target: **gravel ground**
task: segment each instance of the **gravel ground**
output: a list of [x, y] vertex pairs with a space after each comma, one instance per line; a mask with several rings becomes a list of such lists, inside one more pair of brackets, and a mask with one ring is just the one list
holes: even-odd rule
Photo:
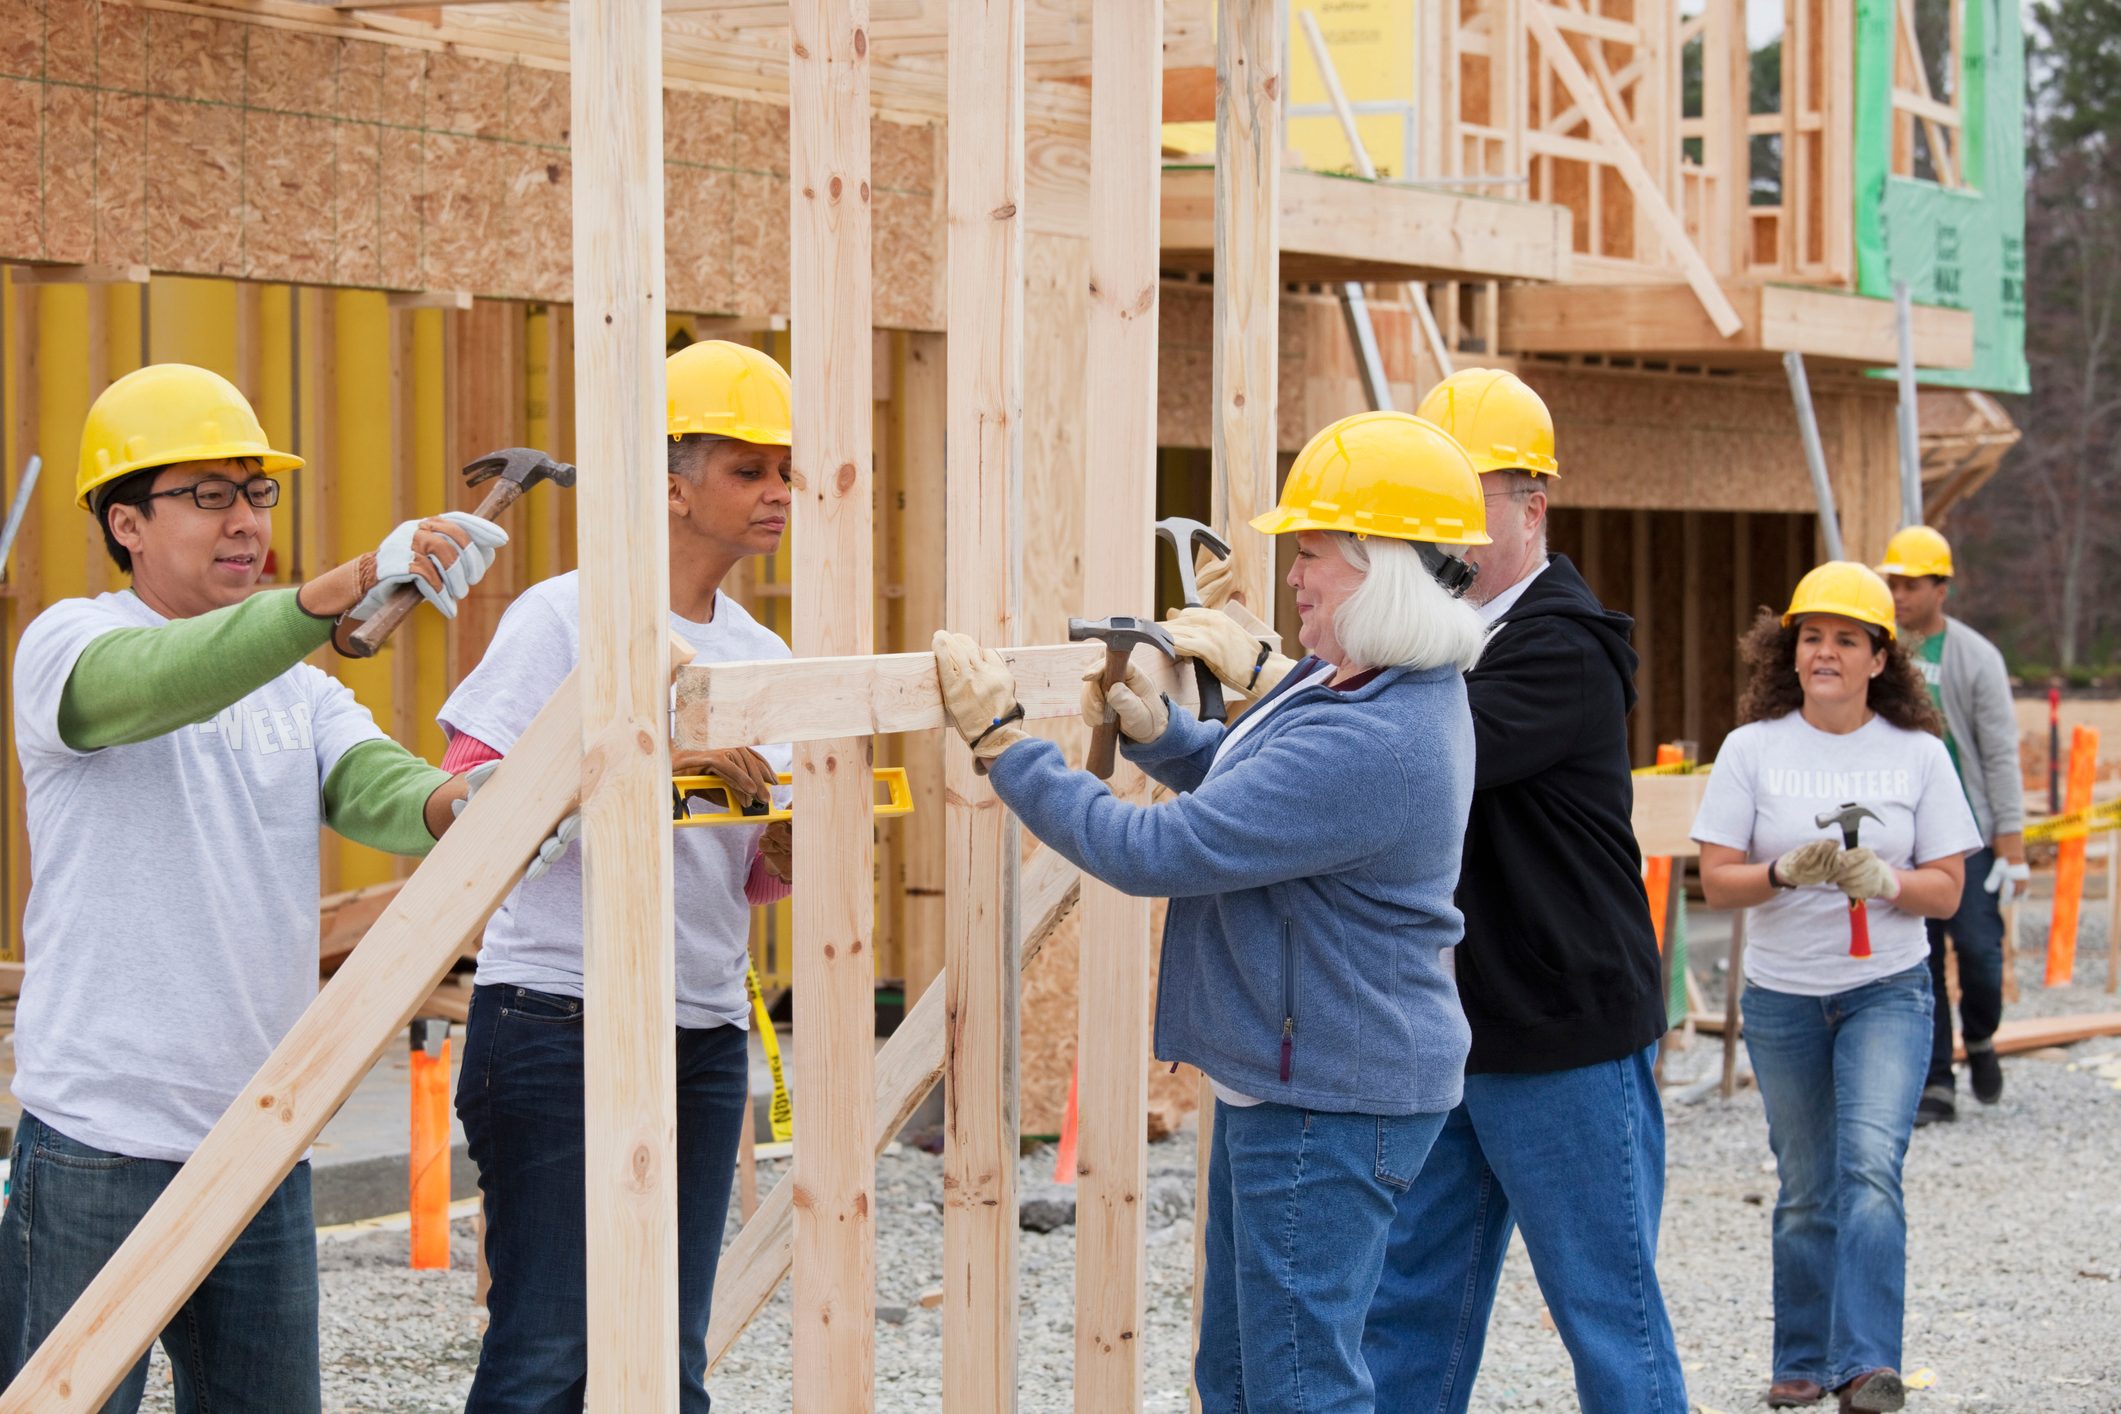
[[[2045, 1058], [2009, 1057], [2004, 1103], [1986, 1110], [1964, 1097], [1959, 1123], [1918, 1133], [1907, 1172], [1912, 1231], [1905, 1365], [1934, 1383], [1911, 1397], [1910, 1409], [1945, 1414], [2114, 1414], [2121, 1399], [2121, 1040], [2100, 1040]], [[1748, 1088], [1728, 1105], [1715, 1098], [1671, 1107], [1661, 1273], [1696, 1406], [1712, 1414], [1761, 1409], [1771, 1331], [1768, 1216], [1775, 1185], [1758, 1095]], [[364, 1414], [460, 1409], [476, 1356], [481, 1322], [472, 1304], [470, 1224], [458, 1224], [453, 1272], [407, 1271], [403, 1232], [329, 1236], [321, 1247], [326, 1409]], [[940, 1159], [896, 1148], [879, 1165], [878, 1410], [893, 1414], [939, 1407], [940, 1314], [917, 1303], [940, 1279]], [[1192, 1245], [1190, 1133], [1151, 1147], [1146, 1406], [1153, 1414], [1184, 1410]], [[1474, 1411], [1568, 1410], [1576, 1407], [1566, 1358], [1519, 1244], [1507, 1263]], [[1073, 1228], [1021, 1235], [1021, 1408], [1027, 1412], [1071, 1409]], [[738, 1411], [788, 1408], [786, 1286], [733, 1350], [713, 1381], [718, 1407]], [[2105, 911], [2090, 907], [2079, 970], [2095, 981], [2049, 992], [2040, 986], [2037, 958], [2021, 957], [2019, 1017], [2114, 1009], [2102, 990], [2105, 946], [2090, 939]], [[1720, 1063], [1713, 1038], [1670, 1058], [1668, 1080], [1683, 1081]], [[1025, 1159], [1020, 1175], [1027, 1190], [1052, 1174], [1050, 1150]], [[158, 1350], [148, 1409], [168, 1410], [167, 1375]], [[2026, 935], [2042, 936], [2044, 904], [2025, 906]], [[762, 1188], [781, 1168], [763, 1165]]]

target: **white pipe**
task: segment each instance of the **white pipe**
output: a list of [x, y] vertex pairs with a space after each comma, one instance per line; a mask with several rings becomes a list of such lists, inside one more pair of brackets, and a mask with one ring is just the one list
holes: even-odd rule
[[1901, 525], [1908, 526], [1924, 523], [1923, 492], [1920, 466], [1918, 406], [1912, 332], [1912, 301], [1907, 281], [1898, 280], [1893, 283], [1898, 341], [1898, 373], [1899, 399], [1897, 414], [1902, 500]]
[[1802, 355], [1792, 349], [1782, 356], [1797, 416], [1805, 458], [1815, 493], [1821, 529], [1830, 560], [1845, 559], [1842, 539]]

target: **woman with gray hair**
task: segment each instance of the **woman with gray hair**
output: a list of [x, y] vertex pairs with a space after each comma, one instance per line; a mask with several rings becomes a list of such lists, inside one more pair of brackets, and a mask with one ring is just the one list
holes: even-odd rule
[[1168, 897], [1156, 1029], [1157, 1055], [1199, 1066], [1219, 1097], [1209, 1171], [1206, 1280], [1195, 1377], [1204, 1408], [1357, 1412], [1377, 1407], [1360, 1343], [1397, 1206], [1460, 1094], [1468, 1031], [1441, 955], [1463, 932], [1453, 898], [1473, 780], [1473, 733], [1462, 674], [1480, 652], [1482, 625], [1461, 596], [1474, 571], [1442, 546], [1486, 543], [1484, 501], [1468, 455], [1436, 426], [1406, 414], [1365, 413], [1327, 427], [1298, 455], [1278, 506], [1252, 523], [1263, 532], [1298, 536], [1291, 575], [1306, 655], [1234, 727], [1177, 716], [1138, 668], [1107, 690], [1093, 673], [1082, 705], [1093, 726], [1116, 715], [1131, 759], [1177, 795], [1148, 809], [1128, 804], [1021, 727], [1014, 683], [1003, 660], [965, 636], [939, 632], [934, 646], [945, 705], [1002, 798], [1035, 835], [1090, 874], [1127, 893]]

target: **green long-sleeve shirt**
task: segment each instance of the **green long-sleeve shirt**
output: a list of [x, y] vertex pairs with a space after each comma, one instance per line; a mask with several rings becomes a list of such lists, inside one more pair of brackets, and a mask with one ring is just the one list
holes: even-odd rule
[[[303, 611], [292, 589], [254, 594], [240, 604], [151, 627], [117, 629], [100, 635], [81, 651], [62, 692], [57, 720], [62, 738], [73, 750], [88, 751], [147, 740], [211, 718], [283, 674], [329, 640], [332, 624]], [[329, 774], [322, 789], [325, 822], [343, 836], [394, 854], [422, 856], [435, 844], [423, 818], [427, 799], [449, 776], [394, 742], [369, 739], [344, 752]]]

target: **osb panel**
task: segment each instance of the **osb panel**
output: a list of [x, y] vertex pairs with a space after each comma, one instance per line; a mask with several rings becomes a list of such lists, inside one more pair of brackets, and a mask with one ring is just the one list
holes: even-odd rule
[[100, 263], [145, 263], [148, 257], [145, 209], [148, 141], [147, 118], [148, 99], [140, 95], [103, 92], [96, 94], [97, 116], [94, 259]]
[[246, 203], [243, 250], [245, 276], [287, 279], [303, 283], [322, 283], [333, 279], [333, 226], [326, 217], [333, 207], [332, 161], [335, 149], [333, 123], [319, 118], [255, 111], [248, 115], [244, 180]]
[[571, 163], [564, 153], [536, 148], [501, 146], [494, 148], [503, 168], [505, 246], [495, 288], [534, 298], [568, 298], [571, 266]]
[[[383, 116], [386, 46], [342, 40], [338, 44], [336, 95], [336, 115], [352, 122], [378, 122]], [[408, 114], [393, 114], [393, 121], [404, 121]]]
[[98, 83], [96, 17], [98, 7], [94, 0], [47, 0], [45, 11], [46, 36], [45, 77], [50, 81], [78, 84]]
[[725, 168], [735, 165], [736, 117], [737, 101], [728, 97], [685, 90], [666, 90], [664, 96], [664, 139], [666, 162]]
[[44, 136], [44, 162], [47, 171], [70, 174], [72, 180], [50, 183], [44, 195], [44, 246], [47, 259], [85, 263], [93, 254], [95, 227], [92, 177], [95, 161], [95, 94], [89, 89], [54, 86], [45, 87]]
[[421, 205], [425, 135], [390, 126], [381, 129], [381, 158], [378, 220], [383, 283], [403, 287], [419, 287], [422, 282], [422, 248]]
[[147, 68], [147, 88], [152, 94], [234, 106], [244, 102], [247, 42], [253, 27], [213, 18], [149, 11], [151, 65]]
[[873, 188], [874, 318], [877, 325], [889, 327], [919, 327], [928, 323], [936, 301], [945, 253], [929, 236], [934, 226], [931, 197], [925, 193], [909, 193]]
[[[374, 46], [382, 49], [381, 116], [396, 124], [410, 124], [424, 127], [426, 122], [427, 66], [425, 53], [391, 46]], [[347, 41], [349, 48], [366, 47], [354, 41]]]
[[789, 303], [790, 189], [785, 177], [739, 172], [731, 179], [734, 197], [731, 221], [731, 237], [738, 312], [756, 314], [787, 314]]
[[504, 176], [495, 145], [432, 130], [425, 135], [425, 156], [421, 211], [423, 234], [423, 277], [432, 288], [474, 290], [492, 288], [491, 281], [502, 275], [498, 248], [506, 238], [503, 229]]
[[341, 43], [333, 37], [258, 27], [251, 31], [248, 53], [249, 64], [247, 102], [253, 108], [326, 116], [337, 112], [336, 74]]
[[147, 49], [150, 30], [149, 12], [123, 5], [99, 4], [96, 8], [98, 34], [97, 81], [103, 88], [143, 94], [147, 87]]
[[442, 52], [428, 54], [424, 124], [427, 130], [490, 138], [502, 137], [507, 125], [508, 83], [511, 65]]
[[[149, 164], [147, 186], [148, 261], [158, 269], [231, 276], [239, 271], [241, 176], [243, 113], [237, 109], [157, 99], [148, 104]], [[47, 190], [58, 183], [48, 176]]]
[[[0, 76], [34, 79], [43, 78], [44, 54], [43, 0], [0, 0]], [[7, 132], [20, 132], [26, 130], [10, 127]]]
[[0, 77], [0, 132], [16, 135], [13, 141], [0, 142], [0, 252], [34, 259], [42, 256], [42, 188], [40, 163], [42, 88], [34, 82]]
[[730, 313], [738, 306], [732, 221], [732, 195], [738, 177], [728, 171], [705, 167], [671, 165], [666, 174], [665, 233], [666, 299], [672, 309]]
[[524, 65], [512, 67], [509, 80], [508, 127], [505, 136], [514, 141], [555, 146], [567, 145], [571, 119], [569, 79], [565, 73]]
[[333, 193], [335, 245], [332, 281], [337, 284], [373, 286], [384, 283], [382, 220], [382, 129], [378, 124], [340, 123], [333, 125], [335, 156]]

